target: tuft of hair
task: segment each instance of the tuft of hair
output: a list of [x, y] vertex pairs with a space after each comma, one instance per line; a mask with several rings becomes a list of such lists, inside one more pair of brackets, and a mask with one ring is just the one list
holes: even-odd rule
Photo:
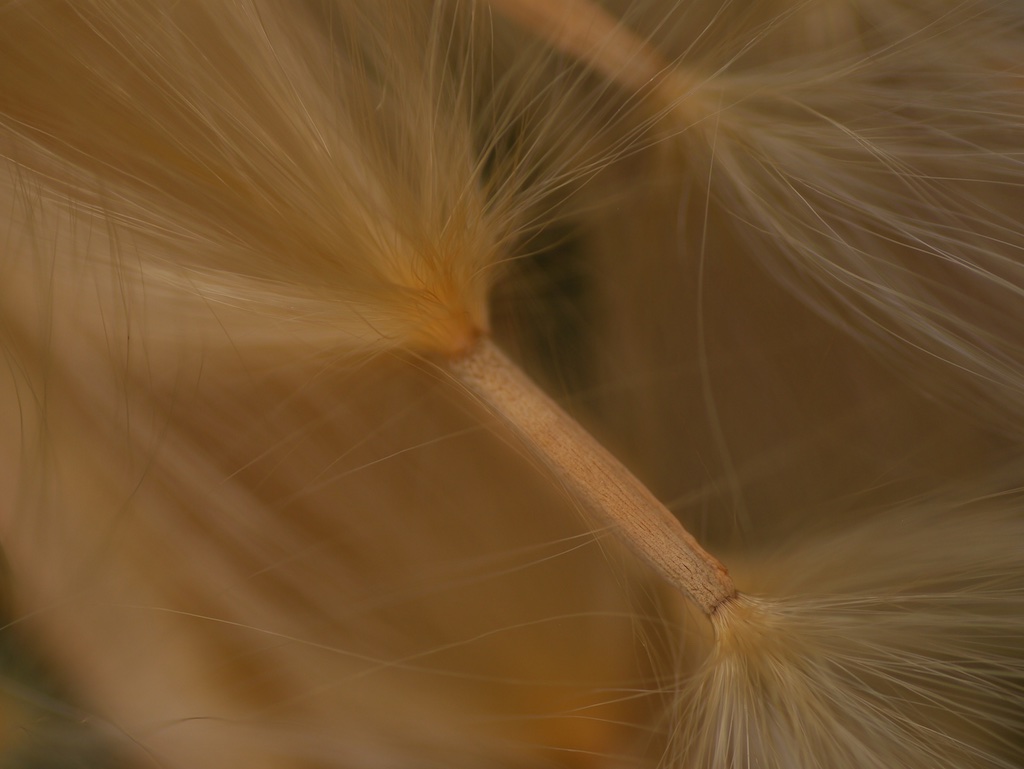
[[753, 592], [723, 606], [713, 619], [715, 637], [706, 661], [680, 683], [671, 764], [680, 766], [779, 769], [925, 767], [948, 769], [1011, 769], [1024, 758], [1024, 659], [1019, 641], [1024, 633], [1024, 570], [1019, 551], [1024, 529], [1018, 501], [994, 508], [990, 500], [979, 509], [958, 506], [898, 511], [826, 537], [808, 537], [788, 550], [745, 564], [738, 579]]
[[[757, 259], [765, 276], [786, 286], [792, 294], [949, 402], [968, 404], [972, 413], [1018, 437], [1024, 429], [1024, 358], [1017, 321], [1024, 298], [1024, 235], [1018, 214], [1024, 204], [1024, 168], [1019, 139], [1024, 117], [1024, 77], [1020, 65], [1021, 17], [1019, 3], [901, 0], [806, 0], [798, 3], [758, 0], [746, 3], [617, 2], [622, 19], [616, 31], [636, 52], [622, 67], [620, 89], [628, 92], [636, 131], [671, 147], [646, 174], [666, 176], [677, 198], [705, 200], [736, 235], [737, 248]], [[637, 58], [656, 74], [645, 88], [629, 87]], [[614, 46], [606, 40], [608, 64], [601, 67], [615, 82]], [[706, 212], [689, 226], [709, 228]], [[728, 253], [708, 253], [716, 261], [734, 258]]]
[[[199, 327], [207, 341], [256, 346], [302, 344], [334, 352], [399, 347], [456, 352], [488, 326], [486, 296], [535, 202], [579, 174], [572, 159], [586, 155], [579, 132], [564, 130], [551, 82], [541, 83], [547, 54], [521, 38], [516, 58], [500, 73], [487, 64], [493, 34], [486, 11], [472, 3], [225, 3], [48, 2], [5, 5], [0, 32], [0, 151], [8, 162], [3, 194], [21, 233], [2, 265], [10, 285], [34, 265], [67, 294], [84, 281], [114, 283], [130, 319], [148, 318], [147, 337], [154, 341]], [[544, 111], [549, 121], [528, 123], [523, 114]], [[40, 220], [43, 210], [64, 218], [61, 226]]]

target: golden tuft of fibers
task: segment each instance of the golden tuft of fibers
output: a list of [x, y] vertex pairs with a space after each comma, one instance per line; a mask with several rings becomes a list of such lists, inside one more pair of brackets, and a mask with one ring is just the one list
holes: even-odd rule
[[[475, 104], [476, 19], [463, 9], [390, 3], [211, 3], [47, 2], [6, 5], [0, 32], [4, 156], [10, 164], [4, 194], [15, 226], [3, 267], [8, 287], [40, 270], [55, 277], [49, 292], [76, 291], [92, 270], [112, 278], [127, 318], [175, 316], [173, 329], [154, 321], [147, 338], [176, 337], [198, 325], [206, 343], [231, 344], [240, 335], [248, 346], [304, 343], [332, 353], [400, 347], [456, 352], [487, 327], [486, 295], [531, 202], [565, 173], [551, 162], [558, 149], [527, 136], [513, 155], [496, 146], [511, 119], [488, 102], [503, 91], [499, 83]], [[69, 217], [60, 229], [44, 215]], [[534, 110], [545, 101], [533, 91]], [[526, 77], [514, 87], [529, 90]], [[574, 143], [562, 134], [563, 149]]]
[[1020, 619], [1024, 612], [1024, 571], [1018, 550], [1023, 531], [1017, 498], [935, 509], [924, 503], [826, 535], [810, 535], [797, 544], [747, 565], [738, 581], [756, 594], [724, 606], [713, 620], [715, 635], [706, 662], [679, 682], [676, 731], [670, 751], [671, 765], [732, 768], [881, 767], [1010, 767], [1018, 765], [1024, 691], [1024, 659], [1020, 645]]
[[[494, 0], [494, 6], [591, 69], [628, 100], [636, 127], [664, 141], [667, 150], [647, 174], [664, 176], [676, 199], [698, 198], [729, 217], [741, 251], [756, 256], [764, 272], [816, 311], [880, 351], [890, 364], [916, 371], [935, 370], [921, 382], [937, 396], [970, 406], [970, 411], [1017, 436], [1024, 430], [1022, 356], [1018, 324], [1024, 280], [1020, 127], [1024, 121], [1019, 4], [1011, 2], [806, 0], [709, 3], [638, 2], [606, 4], [577, 0], [568, 5]], [[689, 226], [707, 231], [699, 218]]]

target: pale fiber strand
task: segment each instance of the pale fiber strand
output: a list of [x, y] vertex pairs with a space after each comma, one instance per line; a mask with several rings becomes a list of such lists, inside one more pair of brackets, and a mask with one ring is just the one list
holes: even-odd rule
[[[488, 0], [491, 6], [500, 13], [544, 40], [556, 50], [583, 62], [612, 81], [632, 91], [639, 92], [654, 89], [667, 106], [704, 116], [700, 109], [694, 109], [693, 99], [697, 90], [705, 86], [705, 80], [677, 69], [646, 41], [635, 34], [619, 20], [589, 0], [565, 0], [560, 3], [552, 3], [548, 0]], [[688, 95], [690, 99], [680, 102], [680, 95]]]
[[737, 592], [725, 567], [702, 548], [665, 506], [620, 462], [545, 394], [487, 338], [482, 338], [467, 355], [449, 361], [449, 368], [459, 381], [481, 400], [517, 434], [540, 460], [588, 510], [608, 520], [623, 541], [710, 616], [724, 603], [735, 598]]
[[490, 4], [501, 13], [549, 42], [554, 48], [585, 62], [603, 74], [634, 90], [644, 88], [665, 72], [667, 66], [644, 41], [626, 32], [619, 21], [600, 7], [585, 0], [567, 0], [554, 4], [546, 0], [490, 0]]

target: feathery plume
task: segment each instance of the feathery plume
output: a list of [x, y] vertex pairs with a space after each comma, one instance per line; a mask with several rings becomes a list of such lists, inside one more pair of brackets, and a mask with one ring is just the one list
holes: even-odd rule
[[[474, 3], [42, 0], [0, 8], [0, 150], [4, 157], [0, 337], [8, 364], [0, 395], [0, 532], [23, 619], [130, 763], [175, 766], [499, 765], [652, 762], [701, 767], [1012, 767], [1022, 758], [1024, 585], [1020, 510], [887, 513], [820, 540], [803, 531], [792, 553], [730, 573], [630, 471], [527, 378], [495, 344], [494, 294], [564, 216], [597, 229], [620, 199], [668, 189], [678, 219], [700, 198], [699, 260], [719, 230], [813, 308], [905, 369], [938, 360], [936, 391], [985, 419], [985, 441], [1017, 436], [1024, 407], [1024, 368], [1014, 310], [1021, 297], [1020, 155], [1019, 15], [999, 3], [884, 3], [638, 4], [620, 14], [587, 1]], [[649, 568], [699, 610], [679, 634], [667, 730], [645, 711], [654, 674], [636, 642], [658, 634], [664, 618], [640, 616], [625, 594], [638, 586], [661, 612], [685, 611], [651, 585]], [[487, 439], [484, 423], [526, 451], [526, 463]], [[728, 440], [713, 415], [713, 445], [728, 462]], [[563, 515], [560, 492], [586, 514], [585, 524]], [[708, 401], [707, 351], [701, 335], [698, 360]], [[679, 246], [654, 254], [669, 271]], [[772, 47], [806, 49], [777, 60]]]

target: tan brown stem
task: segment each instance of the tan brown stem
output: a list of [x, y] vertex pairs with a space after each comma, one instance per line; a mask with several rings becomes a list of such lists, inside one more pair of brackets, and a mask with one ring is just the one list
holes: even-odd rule
[[584, 63], [610, 80], [633, 92], [643, 93], [652, 90], [660, 102], [659, 108], [693, 109], [693, 98], [703, 83], [703, 78], [691, 76], [675, 67], [653, 47], [592, 0], [489, 0], [490, 5], [501, 14], [523, 27], [539, 38], [546, 41], [555, 49]]
[[612, 524], [614, 532], [639, 555], [692, 600], [710, 617], [721, 604], [737, 596], [736, 590], [724, 566], [704, 550], [679, 522], [634, 475], [545, 394], [487, 338], [483, 338], [466, 354], [449, 362], [450, 369], [457, 379], [478, 397], [520, 437], [533, 453], [566, 487], [575, 498], [584, 502], [589, 511], [600, 516]]

